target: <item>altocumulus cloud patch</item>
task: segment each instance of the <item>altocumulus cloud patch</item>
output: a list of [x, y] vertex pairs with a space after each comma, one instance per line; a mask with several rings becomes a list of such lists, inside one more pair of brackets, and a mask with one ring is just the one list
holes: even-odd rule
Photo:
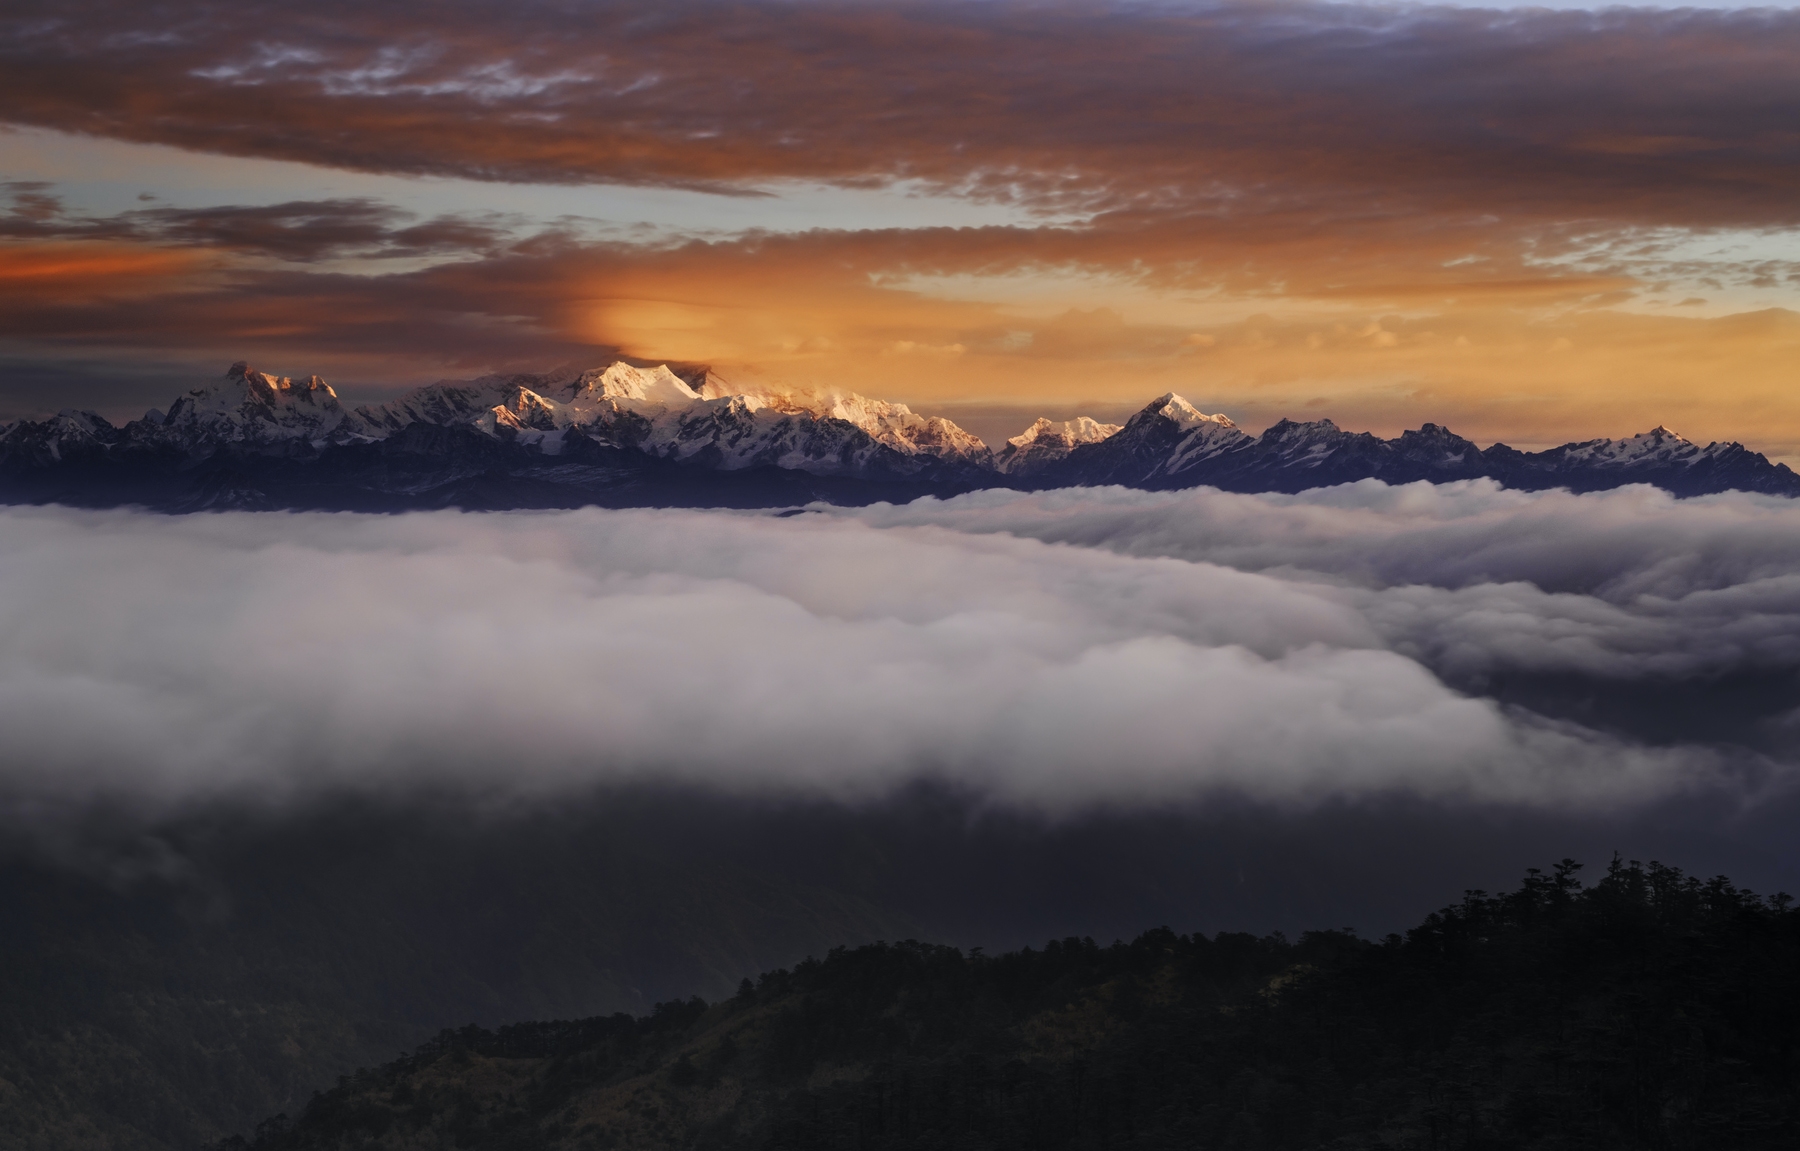
[[0, 782], [10, 803], [125, 799], [155, 808], [215, 797], [431, 787], [543, 795], [610, 782], [669, 781], [743, 792], [873, 798], [918, 779], [940, 779], [995, 801], [1051, 811], [1234, 795], [1286, 805], [1399, 793], [1441, 800], [1605, 808], [1720, 787], [1753, 792], [1786, 779], [1785, 754], [1718, 741], [1648, 742], [1499, 702], [1480, 684], [1518, 671], [1676, 680], [1800, 664], [1800, 506], [1746, 497], [1681, 502], [1642, 492], [1524, 495], [1481, 484], [1395, 488], [1369, 483], [1300, 497], [1076, 490], [1029, 497], [1006, 493], [795, 517], [658, 510], [368, 516], [252, 513], [177, 517], [35, 508], [0, 511], [0, 717]]

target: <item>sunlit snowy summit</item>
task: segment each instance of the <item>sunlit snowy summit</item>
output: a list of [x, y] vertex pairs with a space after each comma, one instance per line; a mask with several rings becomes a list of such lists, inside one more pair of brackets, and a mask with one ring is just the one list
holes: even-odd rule
[[1154, 399], [1120, 426], [1083, 417], [1061, 422], [1042, 418], [995, 450], [949, 420], [850, 392], [810, 395], [735, 388], [709, 370], [616, 362], [584, 371], [442, 382], [419, 388], [384, 404], [347, 408], [324, 379], [276, 377], [244, 364], [119, 428], [93, 412], [69, 411], [0, 428], [0, 500], [95, 505], [136, 504], [178, 510], [209, 507], [546, 507], [583, 505], [786, 506], [818, 500], [853, 503], [944, 495], [984, 487], [1042, 488], [1112, 484], [1143, 488], [1210, 486], [1239, 491], [1294, 491], [1366, 479], [1397, 483], [1489, 478], [1511, 487], [1589, 490], [1644, 482], [1685, 496], [1733, 489], [1800, 495], [1800, 476], [1737, 443], [1698, 445], [1663, 427], [1625, 439], [1584, 441], [1534, 453], [1496, 444], [1484, 449], [1434, 423], [1391, 439], [1341, 429], [1331, 421], [1279, 421], [1257, 436], [1171, 392]]

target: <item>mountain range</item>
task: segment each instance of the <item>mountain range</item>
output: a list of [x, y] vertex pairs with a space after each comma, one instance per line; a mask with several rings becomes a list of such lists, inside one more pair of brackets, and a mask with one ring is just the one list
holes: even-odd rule
[[996, 487], [1028, 490], [1087, 485], [1290, 492], [1372, 478], [1394, 483], [1491, 478], [1512, 488], [1586, 491], [1644, 482], [1684, 496], [1731, 490], [1800, 496], [1800, 475], [1737, 443], [1695, 444], [1663, 426], [1625, 439], [1597, 439], [1529, 453], [1499, 443], [1485, 449], [1435, 423], [1390, 439], [1340, 429], [1331, 421], [1280, 421], [1256, 436], [1170, 392], [1152, 401], [1121, 425], [1041, 419], [996, 450], [947, 419], [850, 393], [815, 396], [734, 388], [705, 367], [617, 363], [577, 373], [495, 376], [423, 386], [385, 404], [348, 408], [323, 379], [276, 377], [237, 362], [222, 377], [119, 427], [88, 410], [0, 427], [0, 501], [105, 506], [132, 504], [172, 511], [266, 507], [389, 510], [430, 507], [697, 506], [787, 506], [818, 500], [853, 504]]

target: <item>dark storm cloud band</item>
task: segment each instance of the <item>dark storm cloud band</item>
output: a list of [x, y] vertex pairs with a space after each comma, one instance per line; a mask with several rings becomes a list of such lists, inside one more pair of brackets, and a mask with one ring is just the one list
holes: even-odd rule
[[503, 221], [496, 215], [483, 220], [449, 214], [416, 223], [412, 214], [364, 197], [202, 208], [145, 208], [100, 217], [71, 214], [51, 184], [38, 181], [0, 182], [0, 200], [11, 209], [0, 217], [0, 239], [31, 242], [79, 241], [209, 248], [303, 263], [339, 257], [386, 259], [498, 253], [508, 238]]
[[1800, 97], [1800, 15], [1775, 12], [1516, 13], [1286, 4], [811, 4], [439, 3], [424, 24], [389, 8], [356, 4], [130, 4], [111, 2], [14, 4], [0, 39], [0, 116], [11, 122], [219, 152], [374, 170], [528, 181], [605, 181], [737, 188], [782, 177], [850, 182], [906, 178], [1042, 206], [1119, 213], [1252, 215], [1293, 201], [1335, 217], [1438, 211], [1706, 225], [1788, 225], [1800, 211], [1800, 140], [1791, 118]]

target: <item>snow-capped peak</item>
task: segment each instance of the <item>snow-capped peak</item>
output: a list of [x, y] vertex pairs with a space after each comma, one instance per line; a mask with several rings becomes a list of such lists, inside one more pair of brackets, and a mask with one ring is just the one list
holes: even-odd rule
[[70, 455], [101, 448], [116, 441], [118, 432], [96, 412], [64, 409], [51, 418], [38, 422], [23, 420], [5, 429], [0, 438], [0, 451], [27, 456], [42, 464], [57, 462]]
[[814, 411], [823, 418], [842, 420], [861, 429], [877, 442], [908, 455], [930, 454], [946, 459], [971, 460], [985, 458], [990, 453], [984, 442], [945, 418], [920, 416], [904, 404], [871, 399], [855, 393], [843, 393], [824, 397]]
[[444, 425], [470, 424], [492, 433], [498, 428], [590, 426], [609, 423], [624, 410], [649, 416], [671, 409], [685, 409], [700, 401], [700, 395], [665, 366], [643, 369], [620, 361], [570, 377], [523, 375], [491, 376], [467, 382], [447, 381], [418, 388], [388, 403], [358, 411], [371, 426], [387, 433], [416, 422]]
[[1070, 446], [1104, 440], [1122, 429], [1120, 425], [1101, 423], [1086, 415], [1060, 423], [1041, 417], [1021, 435], [1009, 438], [1007, 443], [1022, 450], [1036, 443], [1055, 442]]
[[526, 387], [519, 386], [502, 402], [495, 405], [474, 422], [475, 426], [491, 433], [502, 426], [516, 432], [531, 431], [550, 431], [568, 424], [566, 417], [561, 418], [560, 406]]
[[1659, 425], [1650, 431], [1621, 439], [1597, 439], [1568, 446], [1563, 453], [1564, 461], [1584, 463], [1599, 467], [1629, 467], [1680, 462], [1691, 464], [1706, 456], [1708, 451], [1663, 425]]
[[445, 382], [416, 390], [391, 403], [361, 412], [370, 427], [389, 433], [414, 422], [465, 426], [556, 454], [569, 427], [611, 443], [670, 458], [703, 458], [724, 469], [768, 465], [835, 474], [859, 468], [883, 451], [918, 461], [904, 468], [928, 467], [934, 460], [986, 468], [992, 455], [980, 440], [944, 418], [921, 416], [903, 404], [883, 402], [851, 393], [802, 398], [776, 391], [735, 391], [711, 371], [679, 375], [666, 365], [639, 367], [620, 361], [575, 375], [490, 377], [464, 384]]
[[1235, 429], [1236, 424], [1223, 414], [1205, 414], [1180, 395], [1170, 392], [1153, 401], [1144, 411], [1173, 421], [1184, 430], [1192, 428], [1203, 423], [1208, 423]]
[[1009, 438], [994, 458], [995, 469], [1007, 474], [1028, 474], [1065, 458], [1078, 446], [1105, 440], [1121, 430], [1120, 425], [1101, 423], [1089, 417], [1083, 416], [1062, 423], [1040, 418], [1020, 435]]
[[233, 363], [220, 383], [193, 389], [174, 403], [164, 421], [235, 412], [247, 404], [276, 408], [304, 405], [318, 408], [337, 401], [336, 392], [317, 375], [298, 382], [288, 377], [279, 377], [253, 370], [246, 362]]
[[628, 402], [669, 407], [682, 407], [700, 400], [702, 396], [665, 365], [644, 369], [619, 361], [604, 368], [591, 370], [582, 374], [576, 382], [575, 394]]
[[195, 388], [176, 400], [159, 423], [142, 422], [140, 435], [156, 440], [188, 446], [201, 441], [259, 443], [284, 442], [324, 442], [360, 432], [361, 420], [344, 409], [332, 388], [317, 375], [298, 380], [255, 371], [245, 362], [234, 363], [218, 383]]

